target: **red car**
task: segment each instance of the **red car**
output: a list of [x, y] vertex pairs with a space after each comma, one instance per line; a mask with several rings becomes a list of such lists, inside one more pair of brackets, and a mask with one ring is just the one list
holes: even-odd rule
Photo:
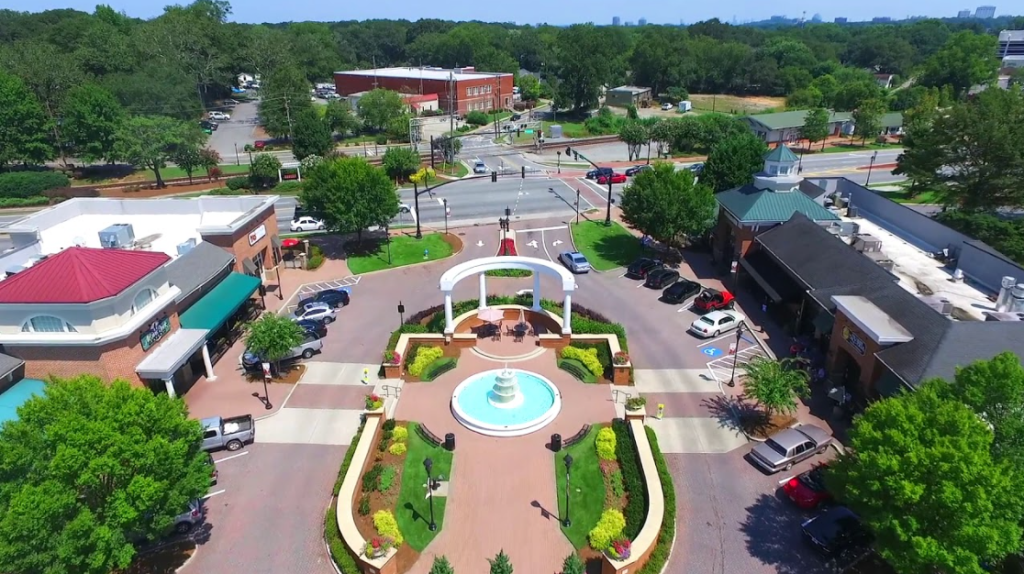
[[787, 481], [782, 489], [790, 499], [802, 509], [815, 509], [831, 501], [833, 497], [827, 490], [824, 484], [823, 474], [828, 465], [821, 464]]
[[[615, 184], [618, 183], [625, 183], [627, 180], [627, 176], [623, 174], [619, 173], [613, 173], [611, 176], [611, 183]], [[605, 184], [609, 183], [608, 176], [602, 175], [597, 178], [597, 183], [601, 184]]]
[[735, 301], [734, 297], [729, 291], [725, 290], [720, 291], [708, 288], [703, 291], [694, 301], [693, 306], [696, 311], [704, 313], [712, 311], [727, 309], [732, 309], [735, 305]]
[[266, 142], [262, 140], [257, 140], [254, 144], [255, 149], [260, 150], [264, 149], [266, 145]]

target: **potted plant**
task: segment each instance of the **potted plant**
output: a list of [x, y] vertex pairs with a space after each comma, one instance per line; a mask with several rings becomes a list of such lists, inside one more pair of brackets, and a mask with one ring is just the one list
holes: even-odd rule
[[383, 536], [375, 536], [366, 542], [364, 550], [364, 555], [370, 559], [376, 559], [385, 556], [390, 549], [394, 547], [394, 542], [391, 538]]
[[613, 364], [622, 366], [630, 363], [630, 358], [628, 354], [624, 352], [620, 351], [614, 354], [613, 359]]
[[644, 408], [646, 401], [646, 397], [629, 397], [626, 402], [626, 410], [633, 411], [638, 411]]
[[384, 403], [383, 398], [376, 394], [369, 394], [365, 396], [365, 409], [368, 411], [374, 411], [382, 408]]
[[386, 350], [383, 354], [383, 360], [386, 365], [397, 365], [401, 363], [401, 355], [397, 352], [393, 350]]
[[631, 554], [631, 541], [626, 538], [619, 538], [612, 542], [611, 546], [606, 551], [607, 555], [612, 559], [621, 561], [629, 558]]

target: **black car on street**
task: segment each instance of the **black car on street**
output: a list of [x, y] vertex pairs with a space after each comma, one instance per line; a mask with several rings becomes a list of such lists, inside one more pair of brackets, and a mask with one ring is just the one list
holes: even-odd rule
[[300, 300], [298, 307], [302, 309], [307, 303], [318, 302], [326, 303], [334, 308], [344, 307], [348, 305], [350, 301], [350, 297], [347, 291], [340, 289], [328, 289], [317, 293], [311, 297]]
[[670, 286], [680, 279], [680, 275], [678, 271], [670, 269], [657, 269], [648, 273], [644, 284], [647, 288], [660, 289]]
[[645, 164], [646, 165], [639, 165], [631, 167], [625, 170], [625, 175], [631, 177], [637, 175], [641, 172], [647, 170], [653, 169], [653, 167]]
[[305, 332], [314, 334], [320, 338], [326, 337], [327, 333], [327, 327], [326, 322], [309, 319], [304, 319], [295, 322]]
[[695, 297], [702, 291], [703, 287], [697, 282], [686, 279], [680, 279], [664, 290], [661, 298], [663, 302], [674, 304], [680, 304]]
[[614, 174], [613, 168], [607, 167], [601, 167], [596, 169], [589, 171], [585, 174], [587, 179], [597, 179], [601, 176], [605, 176], [610, 177]]
[[645, 258], [639, 258], [630, 264], [627, 268], [625, 276], [629, 278], [638, 279], [643, 279], [652, 271], [664, 267], [664, 265], [659, 259]]
[[857, 515], [845, 506], [835, 506], [809, 519], [802, 524], [803, 539], [825, 557], [836, 559], [855, 559], [867, 551], [873, 541], [873, 537]]

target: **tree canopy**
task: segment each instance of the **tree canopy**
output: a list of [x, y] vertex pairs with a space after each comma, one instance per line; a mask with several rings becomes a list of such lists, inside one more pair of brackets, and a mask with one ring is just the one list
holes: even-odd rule
[[360, 98], [358, 103], [359, 113], [367, 128], [376, 131], [382, 131], [386, 129], [391, 121], [405, 112], [406, 106], [399, 93], [391, 90], [381, 89], [374, 89]]
[[303, 329], [288, 317], [274, 313], [266, 313], [246, 326], [245, 337], [246, 350], [263, 360], [278, 366], [281, 359], [287, 356], [291, 349], [301, 344], [303, 340]]
[[153, 171], [158, 187], [165, 186], [160, 172], [173, 157], [180, 146], [197, 145], [203, 141], [203, 135], [195, 125], [186, 123], [164, 116], [132, 116], [120, 124], [115, 134], [114, 153], [116, 157], [135, 166]]
[[796, 410], [799, 398], [804, 398], [810, 395], [807, 372], [803, 368], [801, 363], [792, 359], [772, 360], [762, 357], [755, 357], [744, 366], [745, 372], [743, 383], [745, 396], [753, 400], [764, 409], [769, 416], [776, 412], [791, 413]]
[[768, 150], [765, 144], [754, 134], [748, 132], [730, 136], [714, 146], [709, 154], [700, 177], [701, 182], [709, 186], [716, 192], [727, 190], [744, 185], [753, 181], [753, 175], [763, 169], [764, 157]]
[[412, 148], [393, 146], [387, 149], [382, 158], [382, 167], [389, 177], [398, 181], [407, 178], [416, 172], [420, 164], [420, 157]]
[[687, 169], [677, 170], [673, 164], [665, 162], [655, 162], [653, 169], [642, 171], [623, 189], [621, 205], [624, 220], [638, 230], [667, 245], [679, 245], [688, 237], [700, 236], [710, 228], [713, 222], [716, 204], [712, 190], [707, 186], [696, 181], [693, 172]]
[[19, 410], [18, 419], [0, 426], [0, 569], [8, 572], [33, 573], [106, 574], [129, 565], [136, 551], [133, 542], [140, 538], [158, 539], [172, 527], [172, 519], [186, 510], [188, 503], [204, 495], [210, 487], [210, 471], [206, 453], [200, 450], [202, 432], [199, 421], [189, 418], [183, 401], [120, 381], [108, 385], [96, 377], [85, 375], [70, 379], [51, 379], [43, 396], [31, 398]]
[[326, 156], [334, 150], [334, 141], [331, 128], [325, 118], [312, 108], [307, 108], [299, 113], [294, 124], [292, 136], [292, 151], [295, 158], [301, 160], [310, 155]]
[[314, 212], [322, 214], [326, 227], [332, 231], [349, 232], [355, 231], [361, 241], [362, 232], [372, 226], [385, 226], [399, 213], [399, 198], [394, 185], [382, 169], [370, 165], [363, 158], [341, 157], [326, 160], [318, 164], [305, 176], [301, 199], [302, 205]]

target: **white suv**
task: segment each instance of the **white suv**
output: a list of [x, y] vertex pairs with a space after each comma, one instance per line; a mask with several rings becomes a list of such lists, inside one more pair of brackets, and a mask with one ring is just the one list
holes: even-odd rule
[[212, 120], [216, 120], [221, 121], [230, 120], [230, 115], [226, 113], [218, 111], [213, 111], [209, 113], [209, 118]]
[[324, 230], [325, 226], [324, 222], [308, 216], [303, 216], [291, 222], [290, 227], [291, 232], [303, 232]]

